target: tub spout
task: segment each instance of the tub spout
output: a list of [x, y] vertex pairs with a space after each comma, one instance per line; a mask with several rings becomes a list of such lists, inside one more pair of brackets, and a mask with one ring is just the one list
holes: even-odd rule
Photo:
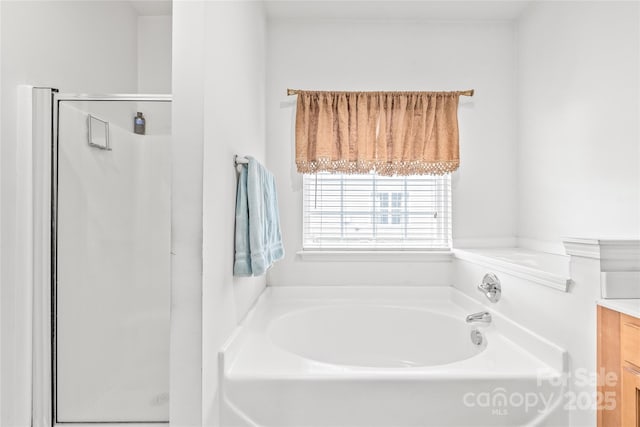
[[490, 313], [486, 311], [482, 311], [484, 312], [480, 312], [468, 315], [466, 318], [466, 322], [468, 323], [477, 322], [487, 323], [491, 323], [492, 319], [492, 317]]

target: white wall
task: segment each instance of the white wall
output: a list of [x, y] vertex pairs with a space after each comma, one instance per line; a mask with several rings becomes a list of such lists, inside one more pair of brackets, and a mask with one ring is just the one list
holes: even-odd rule
[[219, 348], [251, 306], [265, 285], [265, 277], [251, 278], [233, 278], [235, 206], [237, 174], [233, 162], [234, 154], [251, 155], [260, 161], [265, 162], [265, 66], [266, 60], [265, 37], [266, 24], [263, 6], [260, 2], [208, 2], [206, 10], [206, 22], [207, 28], [205, 62], [205, 122], [203, 202], [204, 231], [203, 238], [203, 390], [205, 425], [211, 425], [214, 418], [211, 414], [213, 400], [217, 389], [217, 353]]
[[[232, 273], [234, 254], [235, 195], [237, 175], [233, 162], [234, 154], [251, 155], [261, 161], [265, 161], [265, 17], [261, 2], [210, 2], [178, 1], [174, 4], [173, 34], [174, 147], [174, 198], [181, 191], [187, 191], [191, 197], [173, 202], [179, 213], [174, 219], [174, 227], [188, 228], [193, 238], [183, 243], [191, 247], [196, 244], [197, 230], [196, 224], [202, 221], [202, 287], [197, 282], [196, 253], [189, 271], [188, 283], [174, 274], [172, 298], [180, 303], [173, 308], [172, 328], [181, 343], [172, 347], [171, 421], [177, 425], [213, 425], [217, 422], [214, 402], [217, 390], [217, 351], [265, 287], [265, 278], [233, 278]], [[198, 197], [202, 197], [202, 207], [198, 206]]]
[[204, 89], [204, 3], [195, 1], [176, 1], [173, 5], [173, 45], [172, 84], [173, 92], [172, 115], [172, 245], [170, 369], [170, 423], [177, 426], [200, 426], [202, 419], [202, 219], [202, 176]]
[[639, 6], [637, 2], [586, 2], [534, 2], [519, 20], [518, 31], [518, 219], [518, 234], [519, 238], [558, 242], [562, 236], [611, 237], [639, 238], [640, 234], [640, 151], [638, 122], [639, 110], [640, 49]]
[[172, 40], [172, 31], [171, 27], [172, 16], [139, 16], [137, 21], [138, 29], [137, 40], [138, 68], [137, 93], [159, 93], [166, 94], [171, 93], [171, 65], [172, 54], [171, 50]]
[[449, 265], [421, 263], [349, 263], [303, 262], [294, 254], [301, 249], [302, 219], [301, 176], [294, 171], [294, 122], [295, 98], [286, 96], [286, 88], [329, 90], [442, 90], [477, 89], [474, 98], [463, 97], [459, 108], [461, 164], [459, 171], [453, 174], [453, 226], [454, 244], [461, 245], [484, 239], [511, 241], [515, 239], [515, 131], [515, 68], [514, 29], [510, 23], [438, 23], [407, 21], [303, 21], [271, 20], [268, 29], [267, 108], [268, 165], [274, 171], [278, 184], [282, 230], [287, 257], [269, 271], [269, 285], [339, 284], [381, 284], [391, 282], [399, 284], [448, 284]]
[[[640, 8], [637, 2], [543, 2], [532, 2], [517, 22], [517, 107], [518, 115], [517, 180], [518, 200], [517, 229], [518, 241], [525, 246], [564, 253], [560, 238], [567, 236], [639, 238], [640, 230], [640, 150], [638, 129], [639, 101]], [[580, 372], [594, 375], [596, 363], [596, 301], [599, 297], [600, 263], [596, 260], [572, 256], [570, 269], [573, 283], [565, 293], [505, 274], [499, 274], [503, 288], [503, 299], [490, 307], [569, 351], [569, 385], [583, 406], [592, 402], [595, 384], [581, 384]], [[488, 301], [475, 289], [487, 269], [465, 261], [455, 261], [453, 282], [456, 287], [484, 304]], [[592, 407], [569, 410], [570, 426], [595, 426], [595, 412]]]
[[[3, 346], [3, 336], [2, 332], [3, 328], [3, 317], [4, 315], [2, 305], [0, 302], [0, 384], [3, 384], [3, 365], [4, 367], [3, 356], [4, 352], [3, 347], [6, 348], [6, 345]], [[2, 284], [3, 268], [2, 264], [3, 254], [2, 233], [3, 215], [1, 207], [0, 206], [0, 299], [2, 296]], [[4, 400], [2, 387], [0, 387], [0, 423], [4, 420], [3, 405]], [[2, 109], [1, 101], [0, 103], [0, 145], [2, 142], [2, 138], [1, 138], [3, 126]], [[2, 7], [0, 7], [0, 53], [3, 39], [2, 34]], [[3, 96], [2, 77], [1, 54], [0, 57], [0, 100]], [[2, 177], [0, 173], [0, 203], [2, 200]], [[0, 165], [3, 165], [3, 156], [1, 148], [0, 151]]]
[[16, 118], [17, 84], [51, 85], [68, 92], [92, 92], [96, 93], [135, 92], [137, 79], [136, 41], [136, 15], [129, 3], [104, 1], [87, 2], [13, 1], [1, 1], [1, 52], [2, 56], [0, 89], [2, 94], [2, 129], [0, 149], [1, 234], [2, 258], [0, 299], [2, 306], [2, 385], [2, 419], [0, 423], [4, 426], [20, 426], [29, 424], [30, 411], [29, 402], [23, 399], [29, 392], [30, 365], [26, 352], [30, 335], [25, 329], [30, 320], [27, 279], [21, 267], [25, 261], [16, 257], [27, 242], [20, 225], [26, 214], [18, 202], [19, 175]]

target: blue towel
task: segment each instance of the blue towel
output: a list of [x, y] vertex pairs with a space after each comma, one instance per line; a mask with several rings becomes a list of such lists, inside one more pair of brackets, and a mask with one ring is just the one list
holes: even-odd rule
[[264, 168], [261, 164], [251, 157], [248, 157], [248, 165], [243, 165], [238, 184], [236, 203], [235, 257], [234, 268], [234, 276], [258, 276], [264, 274], [271, 265], [285, 256], [281, 237], [275, 180], [272, 174]]
[[249, 243], [249, 215], [247, 195], [247, 173], [248, 175], [247, 165], [241, 165], [241, 171], [237, 185], [236, 204], [235, 235], [235, 249], [234, 276], [252, 276]]

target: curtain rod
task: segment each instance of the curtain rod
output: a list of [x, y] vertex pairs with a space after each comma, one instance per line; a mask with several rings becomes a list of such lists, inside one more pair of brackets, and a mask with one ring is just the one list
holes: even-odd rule
[[[458, 91], [461, 96], [474, 96], [474, 89], [469, 89], [471, 90]], [[287, 95], [289, 96], [297, 94], [303, 90], [295, 89], [287, 89]]]

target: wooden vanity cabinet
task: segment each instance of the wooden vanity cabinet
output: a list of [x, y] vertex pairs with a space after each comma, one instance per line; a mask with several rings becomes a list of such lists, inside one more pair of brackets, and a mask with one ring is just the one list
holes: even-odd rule
[[620, 313], [621, 353], [622, 381], [622, 400], [621, 405], [623, 426], [640, 427], [640, 319]]
[[[597, 415], [598, 427], [640, 427], [640, 319], [602, 307], [598, 306], [598, 396], [600, 403]], [[608, 396], [613, 397], [616, 405], [606, 405]]]

